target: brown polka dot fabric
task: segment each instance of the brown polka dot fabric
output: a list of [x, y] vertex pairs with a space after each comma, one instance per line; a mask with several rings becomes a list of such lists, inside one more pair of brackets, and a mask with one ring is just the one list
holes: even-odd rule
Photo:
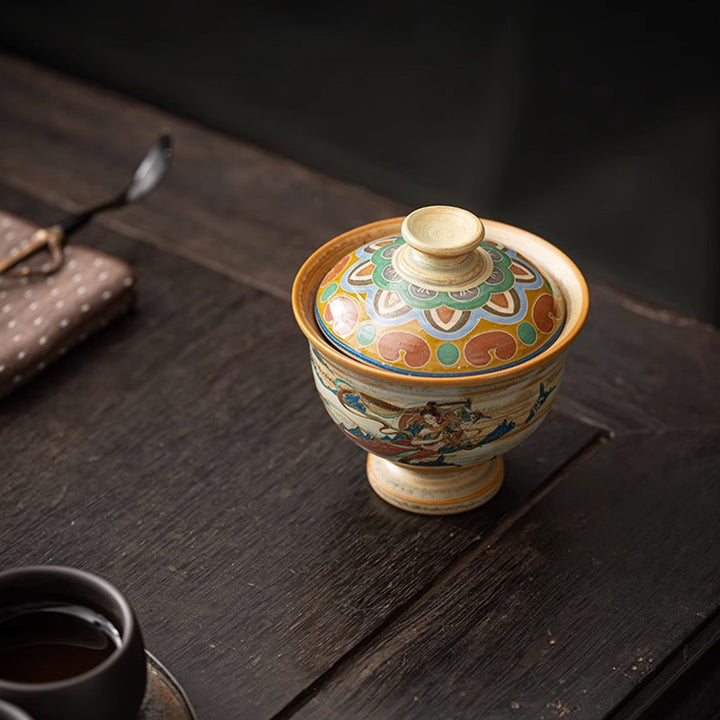
[[[52, 275], [40, 275], [23, 278], [0, 274], [0, 397], [21, 385], [91, 333], [128, 309], [133, 303], [135, 278], [132, 269], [124, 262], [95, 250], [77, 245], [67, 245], [64, 265]], [[38, 227], [16, 216], [0, 212], [0, 257], [16, 255], [30, 239]], [[29, 263], [34, 269], [42, 267], [49, 257], [42, 252]]]

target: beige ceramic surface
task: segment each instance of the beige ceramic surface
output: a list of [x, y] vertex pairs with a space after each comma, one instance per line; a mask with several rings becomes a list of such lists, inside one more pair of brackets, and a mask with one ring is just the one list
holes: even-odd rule
[[428, 376], [469, 375], [492, 372], [525, 362], [554, 342], [563, 327], [565, 315], [564, 300], [554, 281], [524, 256], [485, 232], [484, 224], [470, 212], [446, 206], [432, 206], [411, 212], [402, 223], [401, 233], [379, 238], [354, 249], [331, 267], [319, 285], [316, 304], [316, 319], [324, 335], [340, 350], [373, 365], [408, 374]]
[[483, 220], [487, 237], [517, 251], [553, 278], [566, 305], [566, 318], [561, 333], [551, 346], [526, 362], [486, 374], [450, 377], [425, 377], [402, 374], [365, 363], [334, 348], [323, 335], [314, 317], [315, 295], [328, 270], [348, 252], [368, 242], [399, 233], [402, 219], [392, 219], [363, 226], [335, 238], [310, 257], [299, 272], [292, 292], [295, 317], [309, 341], [315, 384], [328, 412], [343, 433], [370, 453], [367, 473], [373, 488], [382, 498], [403, 509], [430, 514], [461, 512], [484, 503], [498, 491], [502, 478], [501, 456], [531, 434], [541, 424], [558, 392], [568, 348], [585, 321], [588, 307], [587, 286], [576, 266], [554, 246], [528, 232], [496, 222]]

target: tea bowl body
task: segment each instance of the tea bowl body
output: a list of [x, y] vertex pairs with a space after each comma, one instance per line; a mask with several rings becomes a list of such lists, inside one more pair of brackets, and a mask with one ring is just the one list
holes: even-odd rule
[[425, 377], [397, 373], [364, 363], [339, 351], [323, 335], [313, 314], [313, 299], [327, 268], [358, 245], [398, 233], [403, 219], [395, 218], [356, 228], [330, 241], [308, 259], [299, 272], [293, 290], [294, 315], [310, 344], [310, 357], [315, 384], [328, 413], [343, 433], [368, 452], [367, 473], [372, 488], [386, 501], [405, 510], [426, 514], [446, 514], [466, 511], [486, 502], [499, 491], [504, 475], [502, 455], [518, 445], [539, 427], [558, 394], [568, 347], [584, 323], [588, 308], [587, 286], [577, 267], [553, 245], [523, 230], [483, 219], [488, 233], [498, 241], [514, 247], [552, 274], [568, 307], [565, 324], [556, 341], [542, 353], [518, 365], [487, 374], [441, 377]]

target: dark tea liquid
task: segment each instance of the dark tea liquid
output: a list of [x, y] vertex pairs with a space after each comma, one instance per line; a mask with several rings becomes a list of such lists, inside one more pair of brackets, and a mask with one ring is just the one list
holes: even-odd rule
[[120, 636], [113, 624], [100, 614], [81, 606], [55, 604], [51, 605], [21, 606], [0, 612], [0, 679], [26, 683], [41, 683], [62, 680], [85, 673], [105, 660], [120, 646]]

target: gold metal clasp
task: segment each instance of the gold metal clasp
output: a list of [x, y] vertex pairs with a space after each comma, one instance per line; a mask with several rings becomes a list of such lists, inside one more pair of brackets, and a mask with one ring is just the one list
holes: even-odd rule
[[[50, 275], [60, 269], [64, 262], [63, 249], [65, 234], [63, 230], [58, 224], [47, 228], [41, 228], [35, 231], [27, 245], [15, 255], [0, 261], [0, 275], [6, 274], [17, 277], [26, 277], [34, 275]], [[46, 250], [50, 256], [50, 263], [44, 263], [40, 268], [32, 268], [26, 264], [18, 268], [19, 264]]]

